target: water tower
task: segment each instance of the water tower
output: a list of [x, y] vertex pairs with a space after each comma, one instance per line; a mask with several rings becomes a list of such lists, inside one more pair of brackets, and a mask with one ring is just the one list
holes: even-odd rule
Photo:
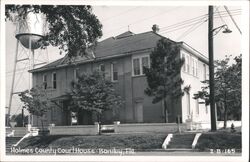
[[[42, 40], [45, 34], [46, 28], [47, 30], [45, 18], [42, 14], [38, 13], [29, 12], [26, 16], [25, 19], [19, 17], [16, 23], [16, 31], [15, 36], [17, 41], [14, 62], [13, 72], [10, 92], [10, 96], [8, 110], [8, 116], [10, 117], [11, 110], [12, 106], [12, 101], [14, 94], [18, 94], [24, 90], [29, 89], [32, 87], [32, 77], [30, 73], [28, 73], [28, 70], [31, 70], [38, 66], [48, 63], [48, 56], [47, 49], [40, 49], [40, 48], [42, 44], [41, 40]], [[24, 85], [18, 85], [18, 80], [16, 80], [17, 72], [18, 68], [17, 67], [20, 63], [24, 63], [25, 62], [29, 65], [24, 68], [23, 72], [27, 74], [28, 75], [27, 79], [28, 83]], [[29, 124], [32, 124], [32, 121], [29, 115]], [[23, 114], [23, 110], [22, 108], [22, 112]], [[36, 55], [35, 53], [36, 50]]]

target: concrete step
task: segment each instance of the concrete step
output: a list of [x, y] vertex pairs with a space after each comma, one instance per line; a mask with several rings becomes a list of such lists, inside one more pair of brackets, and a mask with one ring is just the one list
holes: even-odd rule
[[169, 149], [191, 149], [192, 147], [193, 140], [195, 136], [195, 134], [174, 134], [172, 139], [167, 147]]
[[114, 125], [101, 125], [101, 133], [114, 133]]

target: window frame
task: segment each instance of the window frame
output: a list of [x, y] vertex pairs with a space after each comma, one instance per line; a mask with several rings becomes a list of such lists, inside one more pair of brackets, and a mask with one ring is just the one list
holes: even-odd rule
[[190, 55], [188, 54], [185, 55], [186, 59], [186, 65], [185, 63], [186, 68], [186, 72], [190, 74]]
[[184, 65], [182, 67], [182, 71], [185, 72], [186, 72], [186, 56], [185, 58], [186, 54], [182, 52], [181, 54], [181, 58], [184, 59]]
[[205, 63], [203, 63], [203, 76], [202, 77], [204, 82], [207, 78], [207, 68]]
[[[52, 72], [52, 89], [57, 89], [57, 73], [56, 72]], [[55, 78], [54, 76], [55, 73]]]
[[198, 60], [197, 58], [194, 58], [194, 76], [198, 77], [198, 65], [199, 67], [198, 63], [199, 65]]
[[78, 76], [77, 78], [78, 74], [79, 68], [74, 68], [73, 73], [74, 77], [73, 75], [73, 80], [77, 82], [78, 80]]
[[[43, 89], [45, 89], [45, 91], [48, 87], [48, 80], [47, 82], [48, 78], [47, 80], [47, 74], [43, 74]], [[46, 81], [45, 79], [46, 77]]]
[[[117, 62], [112, 62], [111, 65], [111, 81], [114, 82], [118, 82], [118, 74], [119, 74], [118, 72], [118, 68], [117, 66], [117, 71], [114, 71], [114, 65], [118, 66]], [[116, 75], [117, 75], [117, 79], [115, 81], [114, 76], [114, 72], [118, 73]]]
[[[133, 77], [140, 76], [144, 76], [145, 74], [143, 71], [143, 67], [145, 67], [142, 62], [143, 58], [147, 58], [148, 60], [148, 68], [150, 68], [150, 58], [149, 54], [145, 54], [143, 55], [133, 56], [132, 59], [132, 75]], [[139, 61], [139, 74], [135, 74], [135, 69], [133, 68], [135, 68], [134, 64], [134, 60], [135, 60], [138, 59]]]
[[[141, 74], [144, 75], [145, 75], [144, 67], [150, 68], [148, 67], [150, 67], [149, 58], [149, 56], [145, 56], [141, 57], [141, 66], [142, 70], [141, 68]], [[143, 64], [143, 59], [146, 58], [147, 58], [147, 65], [145, 66]]]

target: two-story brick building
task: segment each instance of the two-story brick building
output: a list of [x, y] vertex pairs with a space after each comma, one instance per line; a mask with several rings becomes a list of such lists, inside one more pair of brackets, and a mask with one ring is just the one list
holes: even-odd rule
[[[104, 72], [106, 78], [114, 82], [117, 92], [125, 101], [124, 106], [119, 109], [118, 120], [122, 123], [157, 123], [164, 122], [164, 112], [163, 103], [152, 104], [152, 98], [147, 96], [144, 92], [147, 86], [147, 81], [143, 71], [143, 67], [150, 67], [150, 52], [156, 47], [157, 41], [164, 37], [160, 35], [155, 30], [138, 34], [128, 31], [117, 36], [106, 39], [98, 43], [93, 52], [94, 57], [76, 57], [74, 64], [69, 64], [67, 56], [42, 67], [32, 70], [33, 82], [33, 86], [42, 85], [49, 95], [51, 100], [57, 103], [53, 106], [52, 110], [48, 112], [44, 118], [47, 124], [64, 125], [68, 125], [72, 124], [72, 118], [71, 113], [67, 110], [68, 100], [67, 94], [71, 89], [71, 84], [72, 80], [76, 79], [77, 74], [94, 72], [93, 70], [98, 69]], [[171, 107], [168, 117], [168, 122], [175, 122], [178, 114], [181, 118], [182, 122], [191, 117], [196, 121], [209, 121], [210, 117], [210, 109], [197, 100], [193, 99], [193, 94], [197, 92], [202, 86], [201, 81], [207, 78], [208, 74], [208, 59], [203, 55], [185, 43], [183, 42], [175, 42], [180, 45], [178, 57], [185, 57], [185, 62], [180, 73], [184, 82], [183, 86], [191, 85], [189, 93], [186, 92], [182, 98]], [[78, 120], [78, 124], [93, 124], [91, 112], [84, 112]], [[112, 112], [105, 112], [103, 119], [103, 123], [110, 123], [114, 120]], [[33, 125], [39, 125], [38, 121], [34, 118]], [[61, 105], [60, 107], [55, 105]]]

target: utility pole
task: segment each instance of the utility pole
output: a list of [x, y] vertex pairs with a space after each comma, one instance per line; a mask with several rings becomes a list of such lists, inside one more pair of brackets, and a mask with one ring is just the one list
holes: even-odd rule
[[214, 84], [214, 65], [213, 48], [213, 6], [209, 6], [209, 13], [208, 32], [208, 41], [209, 63], [209, 81], [210, 93], [209, 100], [210, 98], [210, 103], [211, 121], [211, 131], [216, 131], [216, 119], [215, 115], [216, 115], [215, 111], [215, 107]]

